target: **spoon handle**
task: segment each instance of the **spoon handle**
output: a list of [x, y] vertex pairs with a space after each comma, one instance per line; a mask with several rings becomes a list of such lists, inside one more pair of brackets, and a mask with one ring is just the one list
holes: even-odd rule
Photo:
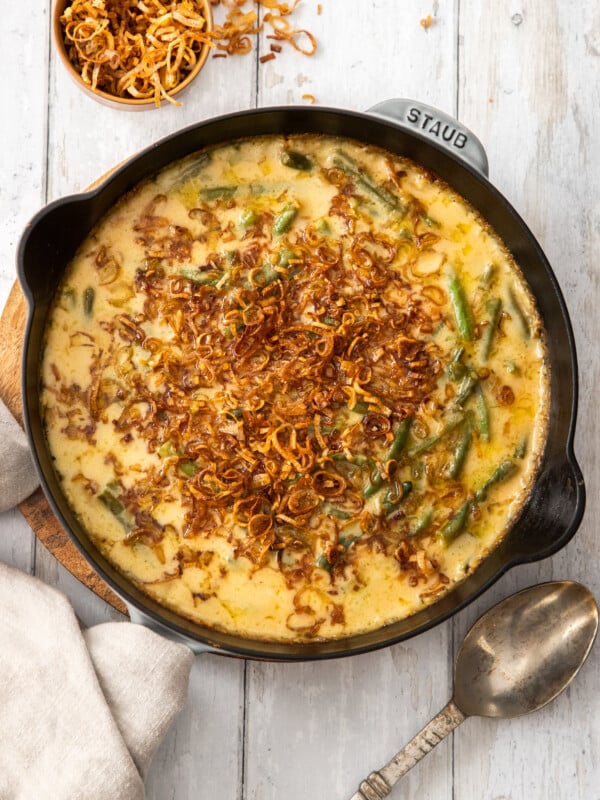
[[358, 791], [349, 800], [381, 800], [387, 796], [397, 781], [426, 755], [443, 739], [465, 720], [465, 715], [451, 700], [418, 734], [379, 771], [372, 772], [360, 785]]

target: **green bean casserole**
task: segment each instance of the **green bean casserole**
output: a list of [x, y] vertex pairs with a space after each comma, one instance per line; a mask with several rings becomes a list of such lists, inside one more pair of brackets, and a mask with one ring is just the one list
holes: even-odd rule
[[304, 641], [344, 637], [390, 624], [436, 601], [472, 572], [514, 523], [531, 489], [545, 442], [549, 386], [544, 330], [529, 289], [508, 250], [477, 212], [441, 180], [407, 159], [340, 137], [297, 135], [258, 137], [207, 149], [169, 167], [122, 199], [83, 243], [68, 268], [49, 315], [44, 349], [42, 409], [49, 444], [65, 496], [98, 550], [137, 587], [163, 605], [206, 626], [257, 639]]

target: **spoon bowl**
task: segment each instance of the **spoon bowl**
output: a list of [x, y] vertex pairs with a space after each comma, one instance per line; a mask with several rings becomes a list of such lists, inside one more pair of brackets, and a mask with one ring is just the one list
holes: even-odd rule
[[456, 658], [453, 699], [389, 763], [363, 781], [351, 800], [380, 800], [386, 797], [399, 779], [469, 716], [510, 718], [538, 710], [555, 698], [569, 685], [584, 663], [593, 645], [598, 629], [598, 607], [593, 596], [586, 587], [572, 581], [557, 581], [537, 585], [513, 594], [489, 610], [474, 624], [465, 637]]
[[512, 595], [492, 608], [478, 620], [468, 632], [457, 654], [454, 682], [454, 702], [465, 716], [509, 718], [532, 712], [541, 708], [560, 694], [573, 679], [585, 661], [594, 641], [598, 626], [598, 607], [590, 591], [576, 582], [560, 581], [537, 585]]

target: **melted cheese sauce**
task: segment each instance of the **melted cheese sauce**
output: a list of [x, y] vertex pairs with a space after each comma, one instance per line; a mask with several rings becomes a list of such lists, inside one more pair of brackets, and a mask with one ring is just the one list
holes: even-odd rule
[[[65, 495], [97, 548], [142, 591], [187, 618], [244, 636], [274, 640], [342, 637], [378, 628], [407, 616], [432, 603], [471, 573], [513, 524], [530, 490], [545, 439], [549, 384], [543, 330], [530, 293], [520, 271], [494, 232], [451, 188], [405, 159], [346, 140], [304, 136], [241, 141], [193, 156], [169, 168], [122, 200], [82, 245], [66, 273], [49, 318], [42, 367], [44, 390], [41, 400], [49, 444]], [[290, 346], [301, 329], [310, 364], [331, 345], [322, 373], [296, 372], [285, 401], [274, 393], [278, 366], [264, 354], [278, 353], [289, 372], [305, 355], [288, 358], [277, 331], [269, 332], [245, 375], [243, 397], [235, 358], [244, 363], [248, 334], [287, 291]], [[245, 491], [229, 495], [233, 474], [218, 472], [210, 440], [244, 473]], [[251, 523], [233, 502], [249, 495], [262, 499]], [[284, 416], [285, 402], [308, 403], [311, 411]], [[258, 435], [277, 422], [287, 442]], [[338, 389], [325, 403], [325, 390], [334, 373]]]

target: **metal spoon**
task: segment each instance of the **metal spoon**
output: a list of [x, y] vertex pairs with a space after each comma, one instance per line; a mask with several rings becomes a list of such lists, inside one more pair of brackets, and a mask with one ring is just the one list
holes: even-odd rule
[[453, 699], [394, 758], [379, 771], [371, 773], [350, 800], [380, 800], [387, 797], [396, 782], [469, 716], [510, 718], [538, 710], [555, 698], [569, 685], [585, 661], [590, 651], [598, 629], [598, 605], [589, 590], [575, 582], [562, 581], [540, 584], [512, 595], [486, 612], [467, 633], [456, 658]]

